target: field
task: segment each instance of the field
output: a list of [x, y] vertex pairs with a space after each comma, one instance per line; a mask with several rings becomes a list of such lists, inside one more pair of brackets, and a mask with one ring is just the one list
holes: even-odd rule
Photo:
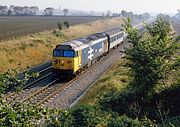
[[89, 22], [100, 19], [102, 19], [102, 17], [73, 17], [67, 16], [69, 17], [61, 16], [53, 16], [49, 17], [43, 16], [18, 16], [20, 17], [14, 16], [6, 16], [4, 17], [0, 17], [0, 40], [3, 40], [8, 38], [12, 38], [18, 36], [34, 33], [52, 29], [57, 28], [57, 22], [59, 21], [63, 22], [64, 21], [69, 21], [71, 25], [75, 25]]
[[0, 42], [0, 56], [1, 54], [0, 61], [0, 73], [3, 72], [7, 71], [9, 69], [17, 68], [18, 70], [22, 70], [26, 69], [26, 66], [31, 67], [46, 61], [47, 60], [51, 59], [52, 54], [52, 50], [57, 44], [70, 40], [84, 36], [89, 34], [107, 30], [116, 27], [120, 27], [123, 23], [122, 18], [118, 17], [119, 18], [105, 19], [104, 19], [93, 21], [86, 23], [75, 25], [71, 27], [68, 29], [63, 29], [61, 32], [57, 30], [56, 29], [57, 33], [54, 33], [54, 30], [49, 30], [41, 32], [39, 32], [35, 34], [31, 34], [19, 37], [12, 39], [5, 40]]

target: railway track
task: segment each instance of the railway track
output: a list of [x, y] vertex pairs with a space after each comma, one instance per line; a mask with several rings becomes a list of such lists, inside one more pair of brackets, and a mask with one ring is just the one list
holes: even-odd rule
[[45, 80], [49, 80], [49, 82], [46, 82], [43, 87], [42, 84], [41, 85], [42, 87], [39, 87], [39, 85], [37, 89], [37, 85], [35, 89], [29, 89], [25, 90], [20, 94], [16, 97], [14, 98], [16, 99], [12, 100], [12, 104], [15, 104], [17, 102], [26, 102], [36, 105], [42, 105], [46, 102], [47, 102], [54, 97], [55, 97], [61, 92], [62, 92], [70, 87], [73, 83], [75, 81], [79, 78], [80, 78], [80, 76], [85, 74], [87, 71], [91, 69], [91, 67], [89, 68], [85, 71], [84, 71], [78, 76], [70, 81], [66, 83], [61, 82], [61, 80], [59, 83], [55, 83], [59, 80], [59, 78], [55, 78], [52, 74], [52, 79], [51, 81], [51, 77], [49, 77]]
[[[111, 52], [107, 55], [101, 59], [95, 64], [90, 67], [84, 71], [78, 76], [70, 81], [66, 83], [60, 82], [56, 82], [60, 79], [55, 77], [54, 77], [52, 73], [52, 67], [50, 66], [47, 67], [42, 69], [36, 69], [34, 70], [39, 71], [40, 74], [41, 72], [41, 76], [37, 79], [33, 81], [32, 81], [25, 86], [23, 91], [19, 93], [14, 92], [6, 96], [6, 100], [13, 105], [17, 102], [27, 102], [32, 104], [39, 105], [46, 107], [55, 107], [66, 108], [75, 104], [87, 90], [91, 87], [94, 82], [98, 80], [100, 76], [112, 66], [122, 55], [123, 54], [119, 52], [119, 49], [121, 49], [125, 46], [122, 45], [121, 46]], [[100, 65], [104, 65], [105, 63], [106, 67], [102, 66], [100, 68]], [[96, 72], [96, 74], [92, 76], [93, 73]], [[113, 59], [110, 58], [113, 57]]]
[[[20, 93], [14, 92], [16, 91], [6, 94], [5, 97], [6, 101], [10, 103], [12, 101], [20, 94], [26, 92], [24, 91], [29, 92], [28, 90], [34, 87], [34, 88], [38, 86], [40, 86], [38, 87], [43, 86], [43, 83], [40, 85], [40, 82], [44, 81], [42, 80], [47, 80], [47, 78], [51, 77], [53, 75], [52, 70], [52, 68], [51, 61], [49, 61], [45, 63], [32, 68], [27, 72], [30, 74], [35, 73], [39, 73], [39, 76], [36, 78], [32, 78], [28, 81], [27, 82], [25, 85], [24, 87], [23, 85], [23, 91]], [[23, 72], [24, 73], [20, 73], [18, 76], [20, 80], [24, 79], [25, 77], [25, 73]]]
[[[109, 54], [92, 66], [80, 74], [80, 75], [69, 82], [64, 84], [56, 84], [50, 87], [55, 90], [52, 90], [50, 93], [47, 89], [47, 95], [46, 92], [42, 93], [46, 96], [47, 97], [43, 96], [43, 98], [37, 100], [41, 100], [42, 101], [37, 101], [36, 104], [41, 105], [47, 107], [52, 107], [66, 108], [75, 104], [80, 98], [99, 78], [99, 76], [100, 76], [112, 66], [119, 58], [123, 56], [123, 54], [119, 52], [119, 48], [118, 48], [111, 52]], [[104, 63], [104, 61], [107, 62], [106, 59], [112, 55], [115, 61], [112, 61], [112, 59], [108, 59], [111, 61], [108, 66], [104, 68], [104, 66], [98, 69], [103, 70], [101, 71], [96, 71], [98, 74], [93, 78], [92, 79], [90, 75], [91, 74], [93, 74], [93, 71], [97, 69], [96, 68]], [[121, 50], [122, 48], [124, 46], [121, 46]], [[52, 103], [56, 103], [55, 105]], [[87, 82], [88, 81], [90, 82]], [[54, 87], [56, 88], [53, 88]]]

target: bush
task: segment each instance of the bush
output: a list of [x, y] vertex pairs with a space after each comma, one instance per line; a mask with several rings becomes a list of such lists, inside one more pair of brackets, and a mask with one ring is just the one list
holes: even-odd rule
[[102, 110], [104, 110], [116, 112], [120, 115], [126, 114], [127, 116], [135, 119], [136, 118], [140, 118], [144, 117], [143, 107], [146, 107], [144, 101], [143, 96], [142, 98], [141, 92], [138, 92], [138, 90], [129, 89], [122, 92], [116, 91], [110, 91], [101, 95], [99, 102], [100, 107], [101, 105]]
[[58, 22], [57, 25], [59, 30], [62, 30], [63, 28], [63, 26], [61, 22]]
[[59, 31], [55, 29], [54, 28], [53, 34], [57, 37], [59, 37], [64, 36], [63, 32]]
[[146, 26], [148, 37], [146, 37], [140, 34], [138, 30], [132, 27], [130, 23], [130, 19], [126, 22], [125, 29], [128, 34], [127, 38], [129, 43], [131, 44], [131, 47], [126, 50], [126, 57], [128, 61], [127, 66], [131, 68], [131, 72], [133, 79], [131, 83], [132, 87], [133, 86], [139, 87], [139, 89], [144, 95], [142, 96], [148, 96], [148, 92], [152, 90], [158, 84], [163, 84], [163, 80], [164, 80], [169, 76], [171, 71], [175, 69], [176, 66], [174, 66], [177, 60], [174, 56], [178, 51], [180, 48], [178, 44], [175, 39], [171, 35], [171, 31], [170, 24], [167, 22], [162, 21], [164, 20], [159, 20], [154, 23], [150, 26]]
[[114, 117], [110, 122], [109, 120], [108, 126], [111, 127], [157, 127], [157, 125], [148, 119], [141, 119], [143, 120], [134, 119], [134, 120], [126, 116], [122, 116], [118, 117], [114, 119]]
[[[165, 127], [179, 127], [180, 123], [180, 116], [176, 116], [178, 117], [173, 117], [168, 119], [165, 124]], [[164, 127], [163, 125], [162, 127]]]
[[46, 112], [48, 111], [39, 107], [27, 104], [17, 103], [14, 105], [13, 106], [13, 107], [8, 104], [0, 98], [0, 126], [3, 127], [22, 127], [35, 126], [39, 124], [38, 121], [45, 117], [48, 113]]
[[55, 120], [50, 120], [55, 122], [51, 122], [48, 126], [68, 127], [95, 127], [97, 125], [106, 125], [108, 120], [107, 120], [109, 116], [107, 115], [107, 119], [106, 116], [105, 118], [106, 114], [101, 111], [97, 108], [92, 106], [86, 105], [82, 105], [80, 106], [74, 107], [65, 111], [61, 112], [56, 118], [52, 117]]
[[16, 69], [12, 69], [10, 70], [9, 70], [6, 72], [2, 74], [0, 74], [0, 93], [6, 93], [12, 91], [18, 91], [22, 89], [23, 87], [27, 82], [30, 78], [30, 75], [26, 73], [24, 75], [24, 79], [20, 79], [18, 75], [18, 71]]
[[68, 28], [70, 27], [70, 23], [68, 21], [64, 21], [64, 25], [67, 29]]

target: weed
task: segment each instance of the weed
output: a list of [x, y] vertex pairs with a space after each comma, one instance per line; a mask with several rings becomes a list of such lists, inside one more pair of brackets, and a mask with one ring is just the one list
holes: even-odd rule
[[55, 29], [54, 29], [53, 33], [56, 37], [60, 37], [64, 36], [64, 33]]
[[20, 44], [19, 49], [24, 50], [27, 48], [27, 45], [23, 40]]

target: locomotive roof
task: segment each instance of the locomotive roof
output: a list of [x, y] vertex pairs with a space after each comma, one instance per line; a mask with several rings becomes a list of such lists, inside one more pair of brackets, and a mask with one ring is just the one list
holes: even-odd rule
[[76, 40], [73, 40], [69, 42], [64, 42], [64, 43], [56, 46], [57, 48], [65, 46], [64, 47], [66, 46], [67, 48], [68, 46], [72, 49], [76, 48], [74, 47], [78, 47], [84, 44], [80, 41]]
[[105, 34], [101, 33], [95, 33], [97, 34], [92, 34], [85, 37], [84, 37], [77, 39], [77, 40], [82, 42], [86, 44], [92, 41], [98, 40], [99, 39], [104, 38], [107, 36]]
[[113, 28], [115, 29], [111, 29], [104, 32], [105, 34], [110, 35], [110, 36], [121, 32], [122, 30], [119, 28]]
[[93, 41], [97, 41], [95, 40], [101, 39], [106, 37], [106, 35], [102, 33], [95, 33], [97, 34], [92, 34], [85, 37], [80, 38], [75, 40], [69, 41], [71, 42], [66, 42], [62, 44], [56, 46], [56, 48], [67, 49], [71, 49], [78, 50], [81, 46], [81, 48], [86, 47], [89, 45], [87, 44]]

